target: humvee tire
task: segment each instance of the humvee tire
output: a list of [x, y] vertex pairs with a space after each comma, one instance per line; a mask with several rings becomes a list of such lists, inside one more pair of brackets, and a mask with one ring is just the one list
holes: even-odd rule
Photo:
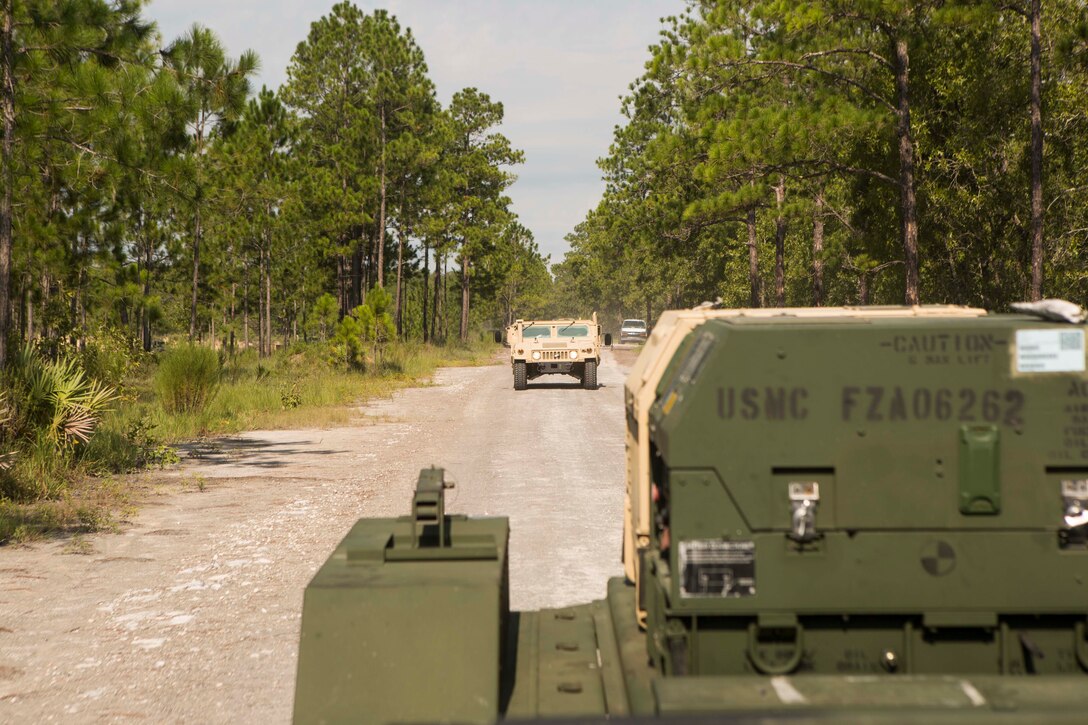
[[527, 374], [526, 363], [523, 361], [515, 361], [513, 366], [514, 384], [514, 390], [525, 390], [527, 387]]
[[584, 372], [582, 378], [583, 388], [589, 390], [595, 390], [598, 388], [597, 381], [597, 360], [587, 360], [584, 365]]

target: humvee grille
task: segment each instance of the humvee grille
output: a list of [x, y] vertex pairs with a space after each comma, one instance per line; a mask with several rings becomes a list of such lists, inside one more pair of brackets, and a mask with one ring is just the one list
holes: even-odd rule
[[562, 350], [550, 351], [546, 350], [542, 352], [542, 360], [549, 361], [559, 361], [568, 359], [568, 353], [566, 349]]

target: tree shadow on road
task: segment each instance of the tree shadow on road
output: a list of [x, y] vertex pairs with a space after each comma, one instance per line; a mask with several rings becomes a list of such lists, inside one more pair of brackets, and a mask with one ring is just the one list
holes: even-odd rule
[[234, 465], [241, 464], [263, 468], [278, 468], [296, 464], [292, 458], [298, 454], [313, 455], [334, 455], [349, 452], [344, 450], [316, 449], [309, 447], [309, 441], [274, 441], [258, 438], [219, 438], [212, 440], [202, 440], [178, 445], [177, 448], [185, 459], [212, 465]]

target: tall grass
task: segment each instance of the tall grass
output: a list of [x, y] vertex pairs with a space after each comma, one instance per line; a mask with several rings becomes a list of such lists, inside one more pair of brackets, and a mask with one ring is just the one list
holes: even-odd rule
[[[154, 360], [145, 358], [128, 370], [122, 398], [102, 417], [89, 440], [61, 450], [48, 446], [44, 437], [40, 445], [24, 444], [15, 449], [0, 434], [0, 542], [31, 538], [53, 530], [83, 531], [112, 525], [112, 512], [127, 504], [128, 486], [112, 475], [177, 461], [172, 444], [205, 436], [257, 429], [320, 427], [349, 424], [365, 401], [390, 394], [430, 376], [438, 367], [481, 364], [492, 360], [494, 345], [485, 342], [468, 347], [389, 343], [380, 362], [363, 372], [347, 367], [323, 345], [297, 345], [262, 360], [252, 350], [224, 358], [223, 364], [211, 348], [178, 347]], [[11, 405], [0, 390], [0, 419], [12, 416]]]
[[221, 366], [217, 353], [209, 348], [186, 343], [162, 355], [155, 378], [155, 387], [163, 408], [170, 414], [188, 414], [199, 413], [215, 395], [220, 382]]
[[[172, 410], [156, 398], [157, 384], [102, 422], [104, 431], [122, 432], [141, 418], [153, 428], [156, 436], [164, 442], [178, 442], [210, 435], [233, 433], [246, 430], [346, 425], [356, 415], [358, 406], [367, 400], [388, 395], [429, 376], [440, 366], [474, 365], [491, 360], [493, 345], [487, 344], [465, 347], [439, 347], [414, 343], [397, 343], [387, 347], [382, 363], [362, 372], [329, 359], [327, 346], [296, 345], [269, 358], [259, 359], [252, 350], [225, 359], [215, 394], [201, 409]], [[159, 381], [162, 368], [154, 373], [153, 380]]]

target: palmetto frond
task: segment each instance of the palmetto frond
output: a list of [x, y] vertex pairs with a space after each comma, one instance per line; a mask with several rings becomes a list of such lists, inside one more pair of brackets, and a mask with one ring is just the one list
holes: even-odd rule
[[32, 347], [25, 347], [16, 353], [13, 368], [20, 380], [22, 406], [25, 410], [22, 418], [31, 430], [22, 431], [24, 435], [41, 435], [59, 447], [66, 447], [79, 442], [87, 442], [101, 417], [118, 397], [117, 390], [89, 378], [76, 359], [62, 358], [55, 361], [44, 360]]

